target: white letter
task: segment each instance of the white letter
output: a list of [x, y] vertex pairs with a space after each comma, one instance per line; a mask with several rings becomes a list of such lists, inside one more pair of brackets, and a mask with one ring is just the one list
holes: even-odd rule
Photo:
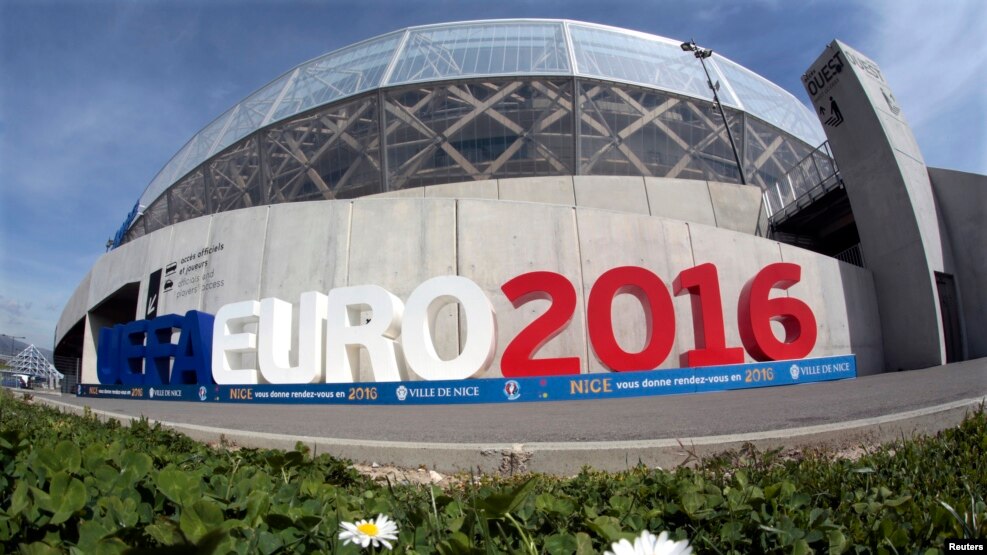
[[259, 345], [258, 356], [261, 374], [265, 381], [272, 384], [319, 383], [323, 381], [323, 332], [327, 310], [327, 296], [317, 292], [306, 292], [301, 295], [299, 305], [297, 367], [290, 366], [289, 354], [292, 343], [291, 331], [292, 327], [292, 304], [276, 298], [262, 299], [260, 305]]
[[[214, 381], [218, 384], [258, 384], [258, 373], [256, 367], [247, 366], [243, 359], [245, 355], [256, 351], [257, 339], [256, 334], [244, 331], [244, 326], [256, 322], [259, 316], [260, 304], [256, 301], [245, 301], [225, 305], [217, 311], [214, 322], [213, 340], [212, 371]], [[238, 364], [232, 364], [231, 355], [237, 359]]]
[[[405, 378], [399, 359], [399, 344], [395, 340], [400, 333], [403, 305], [398, 298], [380, 286], [366, 285], [332, 289], [328, 295], [326, 342], [326, 383], [347, 383], [354, 382], [359, 371], [359, 350], [361, 346], [367, 349], [374, 381], [399, 381]], [[361, 306], [368, 306], [372, 314], [368, 323], [360, 321]]]
[[[496, 325], [494, 309], [489, 299], [475, 282], [460, 276], [439, 276], [425, 281], [415, 289], [409, 297], [406, 305], [402, 337], [402, 344], [406, 361], [412, 371], [426, 380], [456, 380], [478, 376], [490, 366], [496, 349]], [[457, 358], [447, 361], [440, 359], [434, 347], [433, 336], [437, 314], [445, 304], [459, 302], [465, 312], [467, 337], [462, 352]]]

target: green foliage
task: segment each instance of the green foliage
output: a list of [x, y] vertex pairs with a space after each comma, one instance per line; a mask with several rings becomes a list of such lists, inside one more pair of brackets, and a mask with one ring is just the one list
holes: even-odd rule
[[571, 479], [537, 476], [509, 479], [464, 479], [461, 486], [447, 488], [374, 483], [356, 473], [345, 461], [313, 455], [302, 445], [293, 451], [213, 449], [141, 419], [128, 427], [27, 404], [0, 394], [0, 553], [275, 553], [358, 553], [356, 545], [344, 546], [337, 540], [340, 523], [387, 513], [400, 525], [395, 551], [407, 553], [523, 553], [596, 554], [622, 538], [634, 538], [641, 530], [668, 531], [674, 539], [688, 538], [699, 553], [937, 553], [946, 539], [987, 537], [987, 464], [987, 419], [982, 409], [958, 427], [932, 437], [898, 442], [851, 462], [810, 455], [795, 461], [747, 449], [672, 472], [639, 468], [614, 474], [585, 470]]

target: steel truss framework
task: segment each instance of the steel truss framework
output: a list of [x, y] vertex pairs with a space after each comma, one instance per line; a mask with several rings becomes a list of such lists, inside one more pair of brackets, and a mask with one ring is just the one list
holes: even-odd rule
[[[721, 117], [712, 102], [631, 85], [574, 78], [528, 77], [485, 79], [423, 84], [373, 92], [304, 113], [258, 130], [188, 172], [145, 210], [127, 233], [127, 241], [156, 230], [194, 217], [252, 206], [309, 200], [354, 198], [377, 193], [450, 182], [531, 176], [574, 175], [633, 175], [697, 179], [739, 183], [739, 173]], [[767, 189], [813, 148], [773, 126], [738, 110], [725, 110], [744, 165], [748, 182]]]
[[17, 355], [7, 362], [8, 372], [13, 373], [19, 373], [52, 380], [60, 380], [64, 377], [33, 344], [23, 350]]

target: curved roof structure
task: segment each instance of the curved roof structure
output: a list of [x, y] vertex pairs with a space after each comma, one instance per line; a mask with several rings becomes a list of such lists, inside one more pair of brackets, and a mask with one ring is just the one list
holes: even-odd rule
[[[145, 208], [194, 168], [257, 130], [312, 109], [376, 89], [419, 83], [482, 77], [530, 75], [535, 76], [567, 76], [606, 80], [661, 90], [709, 101], [713, 100], [703, 70], [690, 53], [681, 50], [679, 41], [624, 29], [567, 20], [485, 20], [413, 27], [372, 38], [324, 55], [293, 68], [235, 105], [192, 137], [152, 180], [138, 202]], [[824, 137], [812, 112], [787, 91], [720, 55], [707, 59], [714, 80], [721, 82], [720, 97], [723, 104], [751, 114], [812, 145], [821, 143]], [[131, 225], [136, 214], [132, 214], [126, 225]]]

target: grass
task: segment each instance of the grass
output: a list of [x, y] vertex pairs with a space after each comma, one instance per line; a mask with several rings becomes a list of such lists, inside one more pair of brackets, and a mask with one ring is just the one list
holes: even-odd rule
[[126, 427], [87, 415], [75, 416], [4, 394], [0, 398], [0, 553], [122, 553], [126, 552], [175, 553], [357, 553], [357, 547], [338, 544], [339, 523], [386, 513], [399, 524], [396, 553], [599, 553], [621, 538], [632, 538], [645, 529], [689, 540], [698, 553], [942, 553], [947, 538], [987, 538], [987, 419], [982, 406], [960, 425], [929, 437], [902, 439], [850, 460], [812, 451], [795, 457], [748, 448], [700, 461], [695, 467], [667, 471], [640, 467], [612, 474], [586, 469], [571, 479], [536, 474], [510, 478], [461, 476], [446, 487], [374, 482], [346, 462], [323, 454], [315, 457], [302, 446], [290, 451], [210, 447], [140, 419]]

